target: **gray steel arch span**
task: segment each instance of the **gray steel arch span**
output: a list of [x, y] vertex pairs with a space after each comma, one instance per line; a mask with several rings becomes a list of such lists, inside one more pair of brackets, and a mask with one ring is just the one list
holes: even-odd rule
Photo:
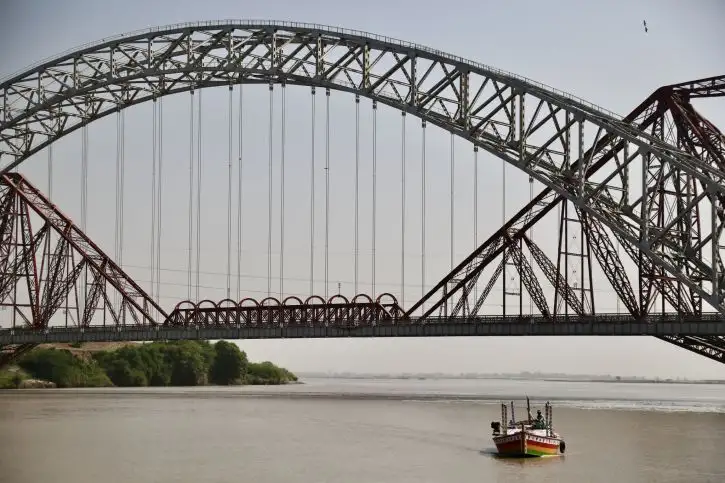
[[[721, 199], [725, 199], [725, 172], [718, 165], [704, 161], [639, 128], [636, 123], [570, 95], [516, 75], [415, 44], [361, 32], [318, 25], [269, 21], [221, 21], [175, 25], [131, 33], [90, 44], [40, 63], [3, 80], [0, 86], [0, 175], [7, 172], [44, 147], [87, 124], [121, 109], [162, 96], [200, 88], [248, 83], [293, 84], [351, 92], [415, 115], [468, 141], [524, 171], [573, 204], [581, 216], [610, 230], [615, 236], [723, 314], [723, 268], [719, 247], [724, 218]], [[708, 205], [710, 234], [696, 240], [651, 222], [648, 214], [653, 202], [646, 186], [630, 198], [629, 169], [642, 165], [643, 173], [652, 166], [667, 167], [702, 186], [689, 200], [688, 207]], [[478, 249], [427, 295], [423, 300], [446, 300], [460, 291], [466, 299], [465, 284], [481, 273], [475, 262], [502, 248], [503, 242]]]

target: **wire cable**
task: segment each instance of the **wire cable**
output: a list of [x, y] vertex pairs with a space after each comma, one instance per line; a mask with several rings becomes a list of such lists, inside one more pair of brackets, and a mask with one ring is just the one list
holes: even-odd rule
[[[478, 146], [474, 145], [473, 149], [474, 153], [474, 157], [473, 196], [473, 239], [474, 251], [478, 246], [478, 175]], [[478, 284], [474, 283], [474, 301], [478, 299]]]
[[[81, 229], [83, 232], [87, 232], [87, 209], [88, 187], [88, 128], [85, 124], [81, 130], [82, 137], [81, 158], [81, 215], [80, 219]], [[78, 302], [78, 320], [80, 324], [82, 314], [82, 309], [85, 305], [87, 291], [88, 275], [87, 265], [83, 267], [83, 277], [79, 278], [80, 292], [80, 299]]]
[[405, 185], [406, 137], [406, 112], [402, 110], [401, 121], [401, 264], [400, 303], [405, 305]]
[[269, 148], [268, 171], [268, 235], [267, 240], [268, 244], [267, 261], [268, 265], [267, 292], [267, 296], [271, 298], [271, 280], [272, 262], [271, 258], [272, 236], [272, 215], [273, 193], [273, 84], [271, 81], [269, 84]]
[[355, 115], [356, 119], [355, 144], [355, 184], [354, 193], [355, 197], [354, 208], [354, 292], [355, 296], [359, 293], [358, 289], [359, 281], [359, 178], [360, 132], [360, 115], [359, 110], [360, 96], [356, 94], [355, 99]]
[[[422, 119], [422, 145], [421, 168], [421, 298], [423, 299], [425, 295], [426, 265], [426, 123], [426, 119]], [[422, 313], [426, 312], [423, 304], [421, 308]]]
[[315, 176], [315, 119], [316, 91], [313, 85], [311, 90], [311, 153], [310, 164], [311, 168], [310, 211], [310, 268], [309, 295], [314, 294], [314, 260], [315, 246], [314, 242], [315, 236]]
[[150, 297], [154, 299], [155, 280], [156, 272], [155, 268], [156, 228], [156, 176], [157, 154], [157, 99], [154, 97], [152, 105], [152, 167], [151, 209], [151, 226], [150, 249], [151, 266], [150, 267]]
[[82, 137], [81, 170], [81, 215], [80, 219], [81, 229], [85, 232], [87, 225], [87, 207], [88, 185], [88, 129], [87, 125], [84, 125], [81, 130]]
[[193, 238], [193, 209], [194, 155], [194, 91], [190, 90], [190, 122], [189, 145], [189, 182], [188, 229], [188, 279], [187, 297], [190, 301], [192, 297], [191, 286], [192, 288], [192, 260]]
[[[534, 195], [534, 180], [532, 176], [529, 176], [529, 192], [530, 198], [529, 203], [531, 203], [533, 199]], [[529, 302], [530, 314], [534, 314], [534, 304], [533, 297], [529, 296]], [[529, 252], [529, 265], [534, 268], [533, 254], [532, 252]], [[529, 230], [529, 238], [532, 242], [534, 240], [533, 235], [533, 223]]]
[[329, 217], [329, 206], [330, 166], [330, 89], [326, 88], [326, 161], [325, 168], [326, 176], [325, 199], [325, 299], [328, 300], [329, 296], [328, 284], [329, 280], [329, 226], [330, 222]]
[[121, 136], [120, 161], [120, 205], [119, 228], [119, 259], [118, 263], [122, 268], [123, 264], [123, 252], [124, 230], [124, 204], [125, 182], [125, 111], [121, 111], [121, 128], [120, 132]]
[[376, 233], [377, 225], [376, 221], [377, 201], [376, 176], [377, 166], [377, 101], [373, 100], [372, 106], [373, 112], [373, 137], [372, 170], [372, 248], [371, 252], [372, 256], [372, 272], [371, 276], [372, 282], [372, 295], [374, 299], [376, 295]]
[[196, 297], [197, 303], [200, 299], [199, 291], [200, 285], [200, 264], [201, 242], [201, 209], [202, 187], [202, 91], [200, 88], [198, 96], [198, 124], [197, 129], [198, 133], [197, 148], [197, 192], [196, 243]]
[[[47, 162], [48, 178], [48, 199], [52, 200], [53, 182], [53, 147], [51, 143], [48, 147], [48, 158]], [[50, 136], [47, 137], [50, 138]]]
[[228, 183], [227, 190], [227, 199], [228, 203], [227, 210], [227, 258], [226, 289], [226, 297], [231, 298], [231, 268], [232, 262], [231, 258], [232, 238], [232, 168], [233, 146], [233, 87], [230, 83], [228, 90], [228, 172], [227, 179]]
[[284, 300], [284, 237], [285, 203], [285, 146], [286, 102], [285, 95], [286, 89], [286, 85], [282, 83], [281, 101], [282, 107], [281, 130], [281, 140], [280, 191], [280, 272], [280, 299]]
[[114, 238], [114, 257], [117, 263], [118, 262], [119, 252], [119, 222], [120, 218], [119, 214], [120, 204], [120, 171], [121, 141], [121, 131], [120, 127], [121, 121], [121, 111], [119, 107], [116, 116], [116, 160], [115, 167], [116, 171], [115, 176], [115, 215]]
[[454, 266], [455, 240], [454, 236], [455, 228], [454, 218], [455, 212], [454, 194], [455, 180], [455, 167], [454, 144], [455, 139], [453, 134], [451, 134], [450, 151], [450, 270], [452, 271]]
[[160, 298], [161, 274], [161, 254], [162, 210], [162, 186], [163, 148], [163, 97], [158, 100], [158, 182], [157, 195], [158, 199], [156, 204], [157, 212], [156, 253], [156, 291], [155, 293], [157, 304]]
[[243, 242], [243, 151], [243, 84], [239, 85], [239, 114], [238, 127], [239, 131], [238, 136], [238, 160], [239, 164], [238, 171], [238, 183], [237, 228], [237, 300], [241, 300], [241, 265]]

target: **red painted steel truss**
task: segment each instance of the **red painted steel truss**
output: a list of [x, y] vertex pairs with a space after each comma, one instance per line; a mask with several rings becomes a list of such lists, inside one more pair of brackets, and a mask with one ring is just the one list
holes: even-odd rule
[[[46, 330], [50, 324], [83, 327], [93, 324], [124, 325], [150, 325], [166, 318], [166, 313], [102, 250], [34, 186], [20, 174], [8, 173], [0, 177], [0, 306], [3, 310], [3, 324], [12, 327], [30, 327], [37, 330]], [[30, 349], [31, 345], [0, 347], [0, 366]]]
[[347, 326], [386, 324], [394, 323], [403, 317], [404, 312], [393, 295], [386, 293], [374, 300], [366, 294], [359, 294], [350, 300], [341, 295], [334, 295], [327, 301], [318, 296], [313, 296], [303, 301], [296, 297], [288, 297], [283, 301], [270, 297], [259, 302], [253, 299], [246, 298], [237, 303], [229, 298], [217, 303], [207, 300], [196, 303], [186, 301], [179, 303], [169, 316], [165, 325], [206, 327], [211, 326]]

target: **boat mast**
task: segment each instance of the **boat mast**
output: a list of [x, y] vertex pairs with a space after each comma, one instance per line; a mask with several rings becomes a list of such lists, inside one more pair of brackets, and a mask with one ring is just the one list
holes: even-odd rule
[[501, 405], [501, 417], [502, 419], [501, 424], [503, 428], [503, 435], [507, 435], [508, 420], [507, 419], [507, 408], [506, 406], [503, 402]]
[[553, 411], [551, 405], [549, 401], [548, 400], [546, 404], [547, 424], [547, 435], [550, 437], [554, 436], [553, 435], [553, 423], [552, 425]]

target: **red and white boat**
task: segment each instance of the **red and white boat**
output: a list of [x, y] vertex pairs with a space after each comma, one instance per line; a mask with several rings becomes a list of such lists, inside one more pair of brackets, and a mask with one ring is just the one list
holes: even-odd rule
[[513, 402], [511, 402], [511, 420], [507, 416], [507, 406], [502, 403], [501, 422], [495, 421], [490, 424], [493, 431], [493, 439], [499, 455], [513, 457], [535, 457], [556, 456], [565, 452], [566, 444], [560, 435], [553, 430], [551, 405], [547, 402], [545, 406], [545, 417], [538, 411], [537, 417], [532, 419], [528, 397], [527, 400], [527, 419], [516, 422]]

